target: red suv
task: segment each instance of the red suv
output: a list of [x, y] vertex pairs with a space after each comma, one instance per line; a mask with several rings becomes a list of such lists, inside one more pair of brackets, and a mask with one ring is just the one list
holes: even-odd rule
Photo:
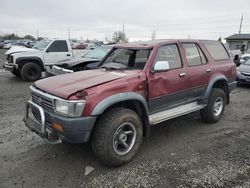
[[144, 136], [149, 135], [151, 125], [193, 112], [200, 110], [202, 119], [209, 123], [215, 123], [222, 117], [226, 104], [229, 104], [229, 92], [236, 87], [236, 68], [223, 44], [217, 41], [199, 40], [158, 40], [154, 41], [116, 45], [102, 60], [98, 69], [78, 72], [49, 78], [38, 81], [31, 88], [31, 97], [27, 104], [27, 109], [24, 121], [29, 128], [50, 143], [59, 143], [63, 141], [73, 143], [81, 143], [90, 141], [94, 153], [102, 163], [112, 166], [118, 166], [130, 161], [137, 152]]

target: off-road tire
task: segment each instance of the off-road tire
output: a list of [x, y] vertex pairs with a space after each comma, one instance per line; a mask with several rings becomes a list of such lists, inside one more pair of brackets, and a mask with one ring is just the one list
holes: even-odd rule
[[38, 65], [34, 63], [27, 63], [23, 65], [21, 69], [21, 75], [23, 79], [24, 80], [29, 82], [38, 80], [41, 76], [42, 70], [39, 65]]
[[[208, 123], [214, 123], [218, 122], [221, 118], [223, 114], [225, 109], [226, 99], [226, 95], [224, 91], [224, 90], [217, 88], [213, 88], [211, 94], [209, 98], [207, 107], [206, 107], [199, 112], [201, 112], [201, 116], [203, 120], [204, 121]], [[220, 113], [217, 115], [215, 115], [214, 108], [215, 103], [220, 97], [223, 101], [222, 109]]]
[[[93, 133], [91, 140], [91, 146], [94, 153], [101, 163], [105, 165], [114, 167], [122, 165], [130, 161], [135, 155], [138, 152], [140, 144], [141, 144], [143, 135], [143, 126], [141, 120], [137, 114], [137, 113], [129, 109], [117, 107], [110, 110], [106, 112], [98, 119], [95, 127]], [[114, 140], [114, 136], [116, 132], [122, 124], [127, 123], [127, 122], [132, 123], [136, 131], [136, 135], [135, 140], [133, 146], [129, 152], [123, 155], [118, 155], [115, 150], [113, 144]]]
[[17, 77], [21, 77], [20, 71], [18, 70], [12, 70], [11, 73]]

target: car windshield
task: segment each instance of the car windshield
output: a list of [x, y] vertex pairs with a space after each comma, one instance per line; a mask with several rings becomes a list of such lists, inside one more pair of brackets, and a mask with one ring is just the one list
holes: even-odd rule
[[250, 59], [247, 60], [242, 64], [250, 66]]
[[101, 47], [97, 48], [84, 55], [83, 57], [91, 58], [96, 59], [102, 59], [108, 52], [111, 48], [112, 47]]
[[118, 69], [116, 70], [123, 69], [143, 69], [147, 61], [151, 50], [149, 49], [126, 49], [116, 48], [118, 49], [114, 49], [107, 59], [104, 62], [101, 66], [102, 68], [111, 69]]
[[33, 47], [35, 49], [41, 50], [42, 51], [50, 44], [51, 40], [45, 39], [43, 40], [42, 40], [36, 43]]

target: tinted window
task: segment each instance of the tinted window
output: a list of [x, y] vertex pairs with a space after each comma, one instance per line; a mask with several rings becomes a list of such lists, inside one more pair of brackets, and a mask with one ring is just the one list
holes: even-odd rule
[[213, 58], [215, 60], [225, 60], [229, 59], [229, 56], [225, 48], [221, 42], [217, 41], [202, 41], [203, 43], [206, 47]]
[[173, 44], [172, 45], [168, 45], [160, 47], [157, 53], [156, 61], [168, 61], [170, 69], [173, 69], [182, 67], [182, 64], [180, 54], [177, 45]]
[[48, 52], [68, 52], [68, 47], [66, 41], [62, 40], [57, 40], [59, 41], [54, 41], [48, 49]]
[[184, 46], [186, 56], [188, 63], [189, 66], [194, 66], [204, 64], [206, 64], [206, 59], [202, 51], [201, 50], [196, 44], [192, 43], [185, 43], [187, 44], [183, 44], [183, 48]]

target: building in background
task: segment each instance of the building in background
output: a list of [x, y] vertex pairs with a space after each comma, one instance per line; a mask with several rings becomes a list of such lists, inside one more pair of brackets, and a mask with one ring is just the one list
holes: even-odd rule
[[231, 51], [232, 50], [239, 50], [243, 53], [247, 51], [250, 51], [250, 34], [235, 34], [230, 36], [226, 38], [225, 38], [228, 45]]

